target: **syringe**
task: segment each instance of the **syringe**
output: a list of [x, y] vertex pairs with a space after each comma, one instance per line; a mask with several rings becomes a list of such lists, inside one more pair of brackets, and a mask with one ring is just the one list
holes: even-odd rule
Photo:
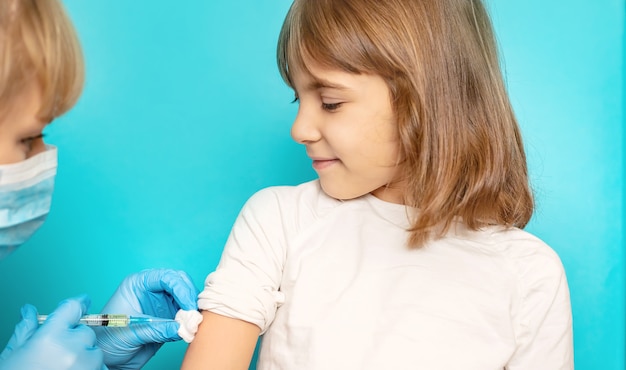
[[[126, 327], [133, 324], [145, 323], [172, 322], [176, 320], [171, 319], [159, 318], [139, 317], [131, 316], [124, 314], [88, 314], [80, 318], [79, 323], [89, 326]], [[47, 315], [38, 315], [38, 320], [39, 324], [43, 324], [49, 316]]]

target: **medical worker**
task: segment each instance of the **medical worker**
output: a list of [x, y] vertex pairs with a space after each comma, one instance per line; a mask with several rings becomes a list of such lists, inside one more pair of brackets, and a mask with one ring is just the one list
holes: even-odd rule
[[[82, 54], [74, 29], [59, 0], [0, 0], [0, 258], [4, 258], [29, 239], [43, 223], [50, 208], [57, 163], [57, 148], [44, 144], [42, 131], [55, 118], [65, 113], [75, 104], [82, 90], [84, 73]], [[157, 352], [163, 342], [179, 340], [179, 323], [171, 322], [151, 326], [137, 325], [125, 328], [100, 328], [95, 331], [79, 323], [79, 318], [88, 312], [90, 301], [86, 295], [64, 300], [42, 325], [38, 325], [36, 308], [27, 304], [21, 309], [22, 321], [17, 324], [13, 335], [0, 355], [0, 369], [104, 369], [139, 369]], [[126, 278], [101, 312], [172, 318], [179, 309], [196, 311], [197, 291], [187, 274], [179, 271], [154, 269], [141, 272]]]

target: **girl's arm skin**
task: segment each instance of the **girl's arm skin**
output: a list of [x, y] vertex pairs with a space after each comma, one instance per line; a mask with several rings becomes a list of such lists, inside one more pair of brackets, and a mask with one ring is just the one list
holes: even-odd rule
[[193, 341], [188, 348], [184, 358], [181, 370], [197, 370], [201, 369], [222, 370], [248, 370], [260, 332], [260, 328], [253, 324], [237, 319], [227, 317], [207, 311], [203, 311], [203, 320]]

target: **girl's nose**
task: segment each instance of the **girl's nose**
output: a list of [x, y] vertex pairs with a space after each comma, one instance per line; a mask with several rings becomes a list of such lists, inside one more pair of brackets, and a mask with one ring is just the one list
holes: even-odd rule
[[292, 125], [291, 132], [292, 137], [297, 143], [304, 144], [315, 142], [321, 139], [321, 134], [319, 130], [316, 117], [301, 104], [296, 117]]

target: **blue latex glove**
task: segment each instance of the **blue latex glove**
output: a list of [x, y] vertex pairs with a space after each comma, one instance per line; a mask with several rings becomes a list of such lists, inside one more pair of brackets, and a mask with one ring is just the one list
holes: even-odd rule
[[35, 369], [59, 370], [63, 369], [88, 370], [101, 370], [103, 366], [103, 355], [100, 349], [95, 346], [96, 338], [92, 330], [86, 326], [79, 323], [80, 317], [85, 314], [90, 303], [88, 296], [80, 296], [61, 302], [56, 310], [51, 313], [45, 323], [39, 327], [37, 319], [37, 309], [31, 305], [26, 305], [21, 309], [22, 321], [16, 325], [14, 333], [5, 349], [0, 355], [0, 370]]
[[[150, 269], [128, 276], [120, 285], [115, 293], [103, 309], [101, 313], [127, 314], [133, 316], [147, 316], [173, 319], [179, 309], [190, 310], [197, 310], [197, 298], [198, 292], [188, 275], [182, 271], [166, 269]], [[156, 353], [163, 343], [182, 339], [177, 333], [180, 324], [174, 322], [147, 324], [134, 324], [123, 328], [101, 327], [94, 327], [97, 337], [97, 343], [104, 353], [104, 362], [111, 369], [139, 369]]]

